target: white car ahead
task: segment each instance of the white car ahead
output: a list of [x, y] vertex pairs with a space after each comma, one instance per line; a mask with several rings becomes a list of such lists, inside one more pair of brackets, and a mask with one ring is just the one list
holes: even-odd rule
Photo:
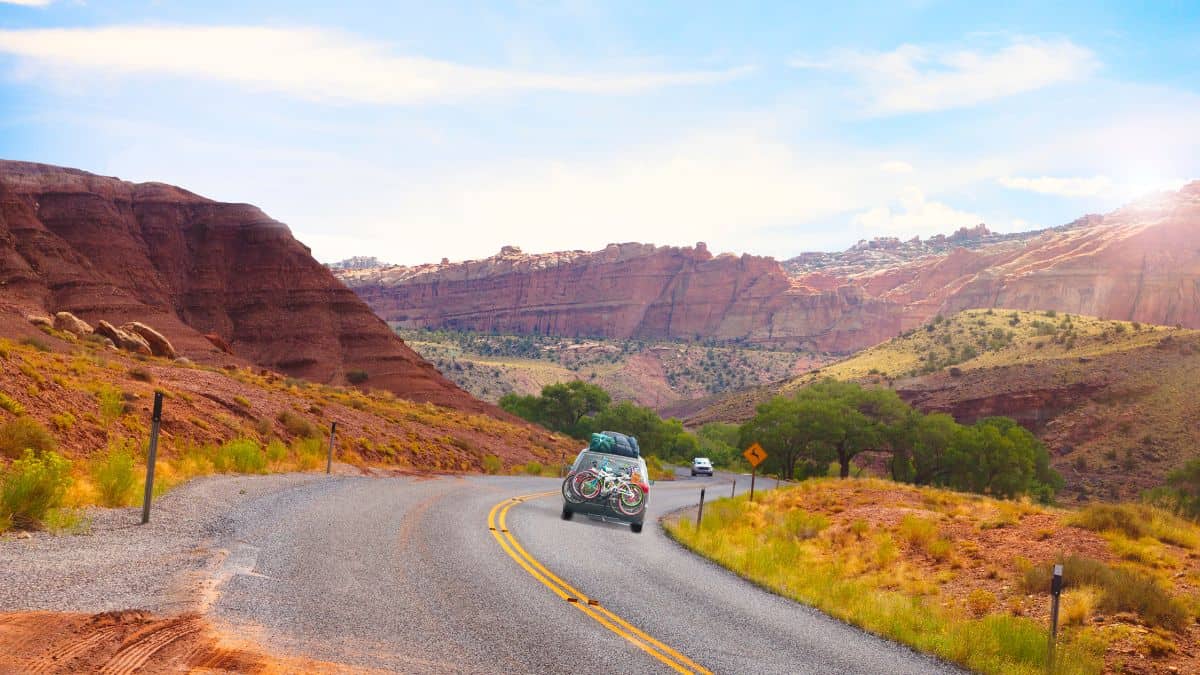
[[708, 458], [698, 457], [693, 460], [691, 467], [691, 474], [693, 477], [697, 475], [706, 475], [711, 477], [713, 474], [713, 466]]

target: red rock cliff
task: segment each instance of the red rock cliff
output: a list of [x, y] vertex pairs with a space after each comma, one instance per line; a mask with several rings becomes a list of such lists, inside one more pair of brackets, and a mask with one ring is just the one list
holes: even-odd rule
[[526, 255], [509, 246], [488, 260], [405, 267], [339, 271], [339, 275], [383, 317], [409, 327], [439, 327], [483, 331], [625, 338], [712, 338], [828, 350], [860, 347], [875, 343], [900, 330], [898, 317], [889, 306], [867, 297], [860, 289], [849, 284], [823, 291], [795, 287], [781, 266], [771, 258], [725, 255], [713, 257], [702, 244], [694, 248], [658, 247], [646, 244], [614, 244], [601, 251]]
[[370, 309], [311, 256], [309, 249], [292, 237], [290, 230], [251, 205], [219, 203], [175, 187], [158, 183], [135, 184], [76, 170], [23, 162], [0, 161], [0, 302], [17, 311], [48, 313], [67, 310], [89, 321], [142, 321], [165, 333], [182, 355], [198, 360], [219, 360], [221, 354], [202, 334], [215, 333], [229, 344], [236, 356], [285, 373], [320, 382], [341, 383], [351, 369], [368, 372], [370, 386], [389, 389], [404, 397], [465, 409], [495, 411], [454, 386], [398, 339]]
[[766, 345], [849, 352], [881, 342], [938, 314], [973, 308], [1050, 309], [1103, 317], [1200, 328], [1200, 182], [1196, 182], [1179, 191], [1145, 199], [1106, 216], [1092, 216], [1042, 235], [970, 250], [962, 248], [900, 264], [857, 266], [854, 273], [810, 272], [791, 278], [772, 258], [709, 254], [705, 247], [679, 248], [634, 244], [611, 245], [602, 251], [526, 255], [509, 246], [496, 256], [479, 261], [338, 271], [340, 276], [383, 317], [409, 327], [433, 327], [570, 336], [741, 340]]

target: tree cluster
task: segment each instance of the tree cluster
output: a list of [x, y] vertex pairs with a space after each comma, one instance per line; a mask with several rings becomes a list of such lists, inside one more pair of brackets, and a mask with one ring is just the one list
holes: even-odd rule
[[824, 468], [836, 461], [840, 477], [850, 476], [851, 461], [864, 451], [887, 453], [893, 479], [1005, 497], [1027, 494], [1048, 502], [1063, 485], [1061, 477], [1050, 467], [1046, 447], [1031, 433], [1009, 418], [987, 418], [969, 426], [960, 425], [948, 415], [938, 413], [926, 415], [910, 407], [893, 390], [866, 388], [854, 383], [827, 380], [801, 389], [791, 396], [779, 396], [759, 406], [755, 417], [741, 427], [739, 440], [742, 447], [758, 441], [768, 453], [767, 470], [798, 478], [825, 473]]
[[663, 420], [653, 410], [628, 401], [612, 404], [610, 395], [598, 386], [577, 380], [569, 382], [546, 385], [539, 396], [508, 394], [500, 399], [499, 404], [502, 409], [547, 428], [584, 441], [593, 433], [606, 430], [618, 431], [636, 437], [644, 452], [669, 460], [691, 459], [699, 454], [700, 442], [698, 438], [684, 429], [682, 423], [676, 419]]

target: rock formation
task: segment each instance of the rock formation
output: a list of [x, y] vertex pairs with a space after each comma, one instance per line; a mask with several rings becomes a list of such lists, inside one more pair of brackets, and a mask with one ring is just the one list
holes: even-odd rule
[[168, 339], [160, 333], [149, 326], [139, 322], [129, 322], [122, 325], [120, 329], [141, 337], [149, 346], [154, 355], [173, 360], [179, 356]]
[[53, 322], [53, 328], [57, 330], [68, 332], [80, 337], [92, 334], [94, 329], [86, 322], [80, 319], [69, 312], [61, 311], [56, 313]]
[[599, 252], [576, 251], [531, 255], [509, 245], [494, 257], [474, 261], [338, 271], [340, 277], [386, 319], [402, 326], [613, 338], [708, 339], [846, 353], [878, 343], [937, 315], [967, 308], [1047, 309], [1149, 323], [1200, 327], [1200, 185], [1196, 181], [1179, 191], [1147, 198], [1105, 216], [1087, 216], [1063, 227], [1022, 235], [995, 235], [982, 224], [924, 242], [891, 238], [861, 243], [843, 254], [812, 254], [789, 261], [787, 270], [772, 258], [724, 254], [713, 257], [702, 244], [692, 248], [658, 247], [646, 244], [614, 244]]
[[344, 373], [357, 369], [369, 373], [371, 385], [413, 399], [496, 414], [497, 410], [470, 397], [444, 378], [399, 340], [376, 315], [293, 238], [289, 229], [251, 205], [216, 202], [160, 182], [136, 184], [71, 169], [3, 160], [0, 164], [0, 312], [19, 315], [66, 311], [95, 324], [102, 318], [120, 339], [116, 326], [133, 320], [155, 328], [181, 354], [201, 362], [228, 362], [230, 358], [203, 335], [216, 335], [242, 360], [315, 381], [341, 383]]
[[138, 334], [116, 327], [104, 320], [99, 320], [95, 330], [96, 334], [109, 339], [119, 349], [149, 356], [154, 354], [148, 342]]

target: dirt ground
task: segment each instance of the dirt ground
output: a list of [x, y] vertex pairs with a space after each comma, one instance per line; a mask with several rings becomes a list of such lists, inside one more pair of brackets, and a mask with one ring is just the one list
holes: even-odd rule
[[0, 614], [0, 673], [68, 673], [91, 672], [113, 675], [132, 673], [341, 673], [350, 671], [344, 667], [308, 660], [268, 656], [235, 637], [222, 635], [200, 616], [192, 614], [162, 617], [136, 610], [96, 614], [36, 612]]

